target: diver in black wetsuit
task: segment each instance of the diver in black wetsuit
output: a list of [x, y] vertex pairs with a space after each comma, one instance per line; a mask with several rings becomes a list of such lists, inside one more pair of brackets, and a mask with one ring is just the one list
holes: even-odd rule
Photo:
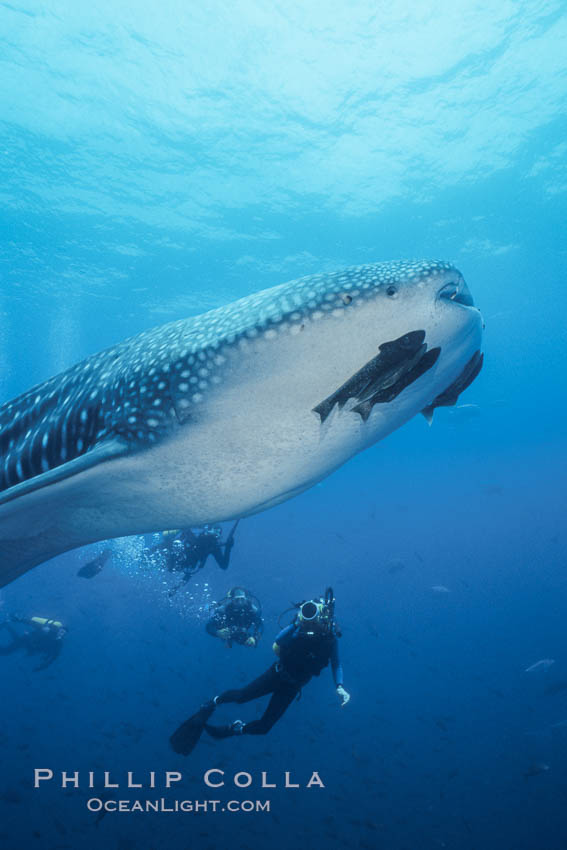
[[234, 523], [225, 543], [221, 542], [222, 531], [220, 527], [213, 527], [205, 525], [202, 532], [196, 535], [190, 528], [178, 531], [168, 531], [163, 533], [163, 540], [148, 551], [150, 555], [157, 552], [165, 556], [167, 569], [172, 572], [183, 572], [183, 580], [173, 591], [178, 589], [192, 576], [204, 567], [209, 556], [213, 557], [220, 568], [224, 570], [228, 568], [236, 530], [239, 520]]
[[242, 587], [235, 587], [228, 591], [224, 599], [214, 605], [212, 615], [206, 625], [206, 630], [209, 634], [226, 642], [227, 646], [231, 647], [233, 642], [246, 646], [253, 647], [257, 645], [263, 632], [263, 622], [260, 603], [256, 597]]
[[89, 579], [93, 578], [100, 573], [112, 554], [112, 548], [108, 548], [81, 567], [77, 572], [77, 576]]
[[7, 655], [23, 649], [30, 655], [44, 655], [43, 661], [36, 667], [32, 669], [36, 672], [44, 670], [54, 662], [60, 654], [67, 629], [58, 621], [39, 617], [23, 618], [12, 614], [11, 621], [32, 627], [28, 630], [18, 633], [7, 621], [1, 624], [9, 632], [12, 642], [5, 646], [0, 646], [0, 655]]
[[[186, 755], [191, 752], [204, 729], [214, 738], [223, 738], [243, 734], [266, 734], [281, 717], [311, 678], [331, 663], [336, 690], [343, 707], [349, 702], [350, 696], [343, 686], [343, 674], [339, 659], [338, 644], [339, 632], [334, 619], [335, 600], [332, 589], [328, 587], [325, 597], [302, 602], [297, 606], [298, 612], [293, 622], [279, 633], [273, 645], [273, 649], [279, 660], [264, 673], [245, 687], [226, 691], [206, 703], [171, 736], [170, 743], [176, 752]], [[261, 718], [247, 723], [237, 719], [229, 725], [215, 726], [207, 722], [217, 706], [224, 703], [245, 703], [269, 694], [271, 698], [265, 711]]]

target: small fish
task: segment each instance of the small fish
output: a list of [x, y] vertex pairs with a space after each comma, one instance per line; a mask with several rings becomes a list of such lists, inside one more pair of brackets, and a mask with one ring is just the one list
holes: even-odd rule
[[455, 715], [446, 715], [435, 719], [436, 724], [442, 731], [447, 732], [448, 728], [447, 724], [450, 722], [455, 720]]
[[528, 667], [524, 672], [528, 673], [541, 672], [545, 672], [555, 663], [555, 659], [544, 658], [546, 659], [542, 659]]
[[379, 637], [379, 633], [375, 626], [372, 624], [367, 622], [367, 625], [369, 633], [374, 637]]
[[547, 686], [545, 690], [545, 695], [555, 695], [567, 690], [567, 681], [562, 679], [561, 681], [553, 683]]
[[441, 585], [436, 585], [431, 587], [432, 592], [436, 593], [437, 594], [447, 594], [451, 592], [450, 589], [445, 586]]
[[524, 778], [527, 778], [539, 775], [546, 772], [550, 770], [550, 766], [548, 764], [541, 762], [537, 762], [532, 764], [524, 774]]
[[481, 408], [476, 404], [461, 404], [448, 411], [448, 421], [450, 425], [454, 426], [471, 422], [477, 420], [481, 415]]
[[13, 789], [9, 788], [0, 793], [0, 801], [9, 803], [14, 804], [20, 804], [22, 801], [22, 797], [18, 792]]

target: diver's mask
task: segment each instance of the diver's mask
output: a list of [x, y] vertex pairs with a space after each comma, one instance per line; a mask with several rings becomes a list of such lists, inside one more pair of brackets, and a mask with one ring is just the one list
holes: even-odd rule
[[229, 605], [235, 609], [241, 609], [248, 606], [248, 593], [244, 588], [237, 586], [230, 589], [227, 593], [227, 598]]
[[248, 600], [243, 596], [239, 596], [235, 597], [229, 597], [229, 604], [233, 609], [238, 610], [244, 609], [248, 607]]

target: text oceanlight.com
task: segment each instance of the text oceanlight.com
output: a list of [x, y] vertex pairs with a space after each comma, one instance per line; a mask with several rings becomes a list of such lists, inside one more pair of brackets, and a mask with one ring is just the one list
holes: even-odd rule
[[105, 812], [147, 813], [151, 812], [168, 813], [193, 813], [240, 812], [269, 812], [271, 800], [231, 800], [227, 801], [213, 800], [168, 800], [164, 798], [149, 800], [117, 800], [111, 799], [105, 800], [95, 797], [89, 799], [86, 804], [89, 811], [96, 813]]

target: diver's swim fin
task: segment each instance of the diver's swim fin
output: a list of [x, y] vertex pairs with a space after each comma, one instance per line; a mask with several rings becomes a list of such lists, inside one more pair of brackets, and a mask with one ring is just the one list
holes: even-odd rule
[[186, 756], [190, 754], [196, 745], [205, 727], [205, 725], [213, 713], [215, 706], [212, 701], [205, 704], [193, 715], [186, 720], [170, 737], [170, 744], [173, 750], [177, 753]]
[[90, 579], [96, 576], [101, 571], [112, 554], [112, 549], [108, 548], [101, 553], [78, 570], [77, 575], [78, 576]]
[[231, 544], [232, 545], [234, 541], [234, 537], [236, 529], [237, 528], [240, 521], [240, 519], [237, 519], [234, 524], [228, 535], [227, 540], [226, 542]]

